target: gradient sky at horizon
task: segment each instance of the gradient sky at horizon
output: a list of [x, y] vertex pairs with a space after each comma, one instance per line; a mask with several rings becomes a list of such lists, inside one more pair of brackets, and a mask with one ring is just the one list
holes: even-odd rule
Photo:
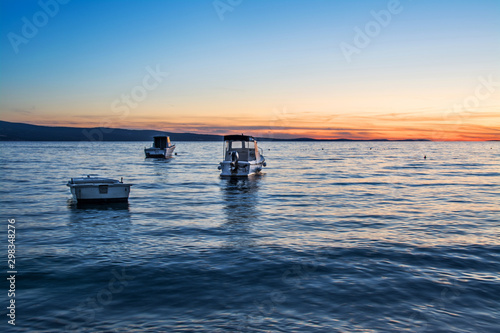
[[[26, 1], [2, 0], [0, 4], [0, 120], [35, 124], [84, 127], [99, 126], [218, 134], [245, 133], [258, 136], [375, 139], [489, 140], [500, 138], [500, 2], [496, 0], [460, 1], [401, 0], [379, 1], [274, 0], [166, 1], [85, 1], [73, 0], [61, 5], [54, 0]], [[363, 30], [369, 26], [369, 44], [360, 46], [348, 61], [342, 50], [342, 44], [355, 46], [356, 28]], [[384, 24], [376, 23], [373, 13], [387, 12], [391, 8], [399, 9], [389, 17], [381, 15]], [[24, 27], [26, 20], [40, 25], [35, 33]], [[149, 75], [151, 71], [165, 72], [155, 79]]]

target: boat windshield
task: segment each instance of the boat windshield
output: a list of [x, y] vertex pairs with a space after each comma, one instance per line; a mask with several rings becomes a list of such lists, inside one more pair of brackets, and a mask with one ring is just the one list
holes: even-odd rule
[[245, 140], [227, 140], [225, 143], [225, 150], [224, 155], [225, 155], [224, 159], [230, 162], [231, 158], [231, 152], [237, 152], [239, 157], [239, 161], [248, 161], [255, 160], [258, 155], [259, 155], [256, 143], [255, 141]]
[[249, 142], [247, 141], [228, 141], [227, 144], [228, 142], [227, 146], [229, 150], [249, 148]]

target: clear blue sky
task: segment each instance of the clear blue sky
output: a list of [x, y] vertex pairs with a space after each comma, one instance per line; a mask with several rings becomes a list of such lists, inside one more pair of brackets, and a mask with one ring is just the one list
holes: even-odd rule
[[[111, 127], [146, 128], [213, 133], [237, 130], [274, 131], [279, 135], [307, 134], [319, 137], [336, 137], [335, 130], [354, 137], [366, 134], [370, 137], [409, 130], [411, 121], [417, 123], [419, 137], [440, 125], [445, 117], [450, 124], [450, 109], [475, 92], [479, 77], [500, 79], [500, 0], [460, 1], [403, 0], [399, 1], [254, 0], [188, 1], [91, 1], [73, 0], [63, 5], [54, 1], [24, 1], [2, 0], [0, 14], [1, 30], [0, 61], [0, 120], [50, 125], [99, 126], [104, 117]], [[460, 125], [460, 131], [498, 133], [500, 97], [498, 86]], [[159, 68], [169, 74], [125, 115], [118, 117], [111, 106], [116, 99], [123, 105], [122, 95], [130, 93], [148, 74], [147, 68]], [[356, 26], [363, 31], [370, 22], [376, 22], [372, 12], [388, 11], [391, 4], [399, 9], [383, 26], [377, 22], [379, 30], [373, 32], [368, 44], [346, 58], [341, 45], [355, 46]], [[23, 32], [26, 20], [40, 25], [32, 36]]]

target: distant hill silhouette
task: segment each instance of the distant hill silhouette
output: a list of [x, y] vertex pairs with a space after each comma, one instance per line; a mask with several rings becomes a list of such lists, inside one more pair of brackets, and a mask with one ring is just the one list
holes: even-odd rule
[[[166, 135], [170, 136], [172, 141], [222, 141], [224, 137], [217, 135], [186, 133], [179, 133], [151, 130], [132, 130], [126, 129], [104, 128], [100, 127], [94, 128], [59, 127], [43, 126], [20, 123], [16, 123], [0, 121], [0, 141], [152, 141], [153, 136], [160, 135]], [[373, 140], [359, 140], [345, 139], [319, 140], [308, 138], [285, 139], [263, 138], [256, 138], [260, 141], [392, 141], [387, 139]], [[431, 140], [400, 140], [398, 141], [429, 141]]]
[[21, 123], [13, 123], [4, 121], [0, 121], [0, 141], [152, 141], [153, 136], [160, 135], [169, 135], [173, 141], [222, 141], [222, 136], [186, 133], [175, 133], [151, 130], [136, 130], [105, 128], [86, 128], [64, 127], [54, 127], [33, 125]]

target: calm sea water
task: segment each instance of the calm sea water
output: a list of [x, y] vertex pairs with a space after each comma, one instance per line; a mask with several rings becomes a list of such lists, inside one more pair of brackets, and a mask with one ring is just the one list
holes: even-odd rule
[[[222, 154], [222, 142], [177, 142], [177, 156], [168, 160], [144, 159], [143, 148], [150, 143], [102, 143], [2, 142], [1, 147], [1, 187], [0, 194], [3, 276], [7, 276], [7, 219], [16, 219], [16, 329], [7, 323], [8, 283], [3, 280], [1, 331], [30, 332], [462, 332], [500, 332], [500, 143], [367, 142], [293, 143], [260, 142], [268, 163], [265, 175], [241, 180], [220, 179], [217, 166]], [[71, 203], [69, 189], [64, 185], [71, 177], [93, 173], [134, 183], [128, 205], [78, 207]]]

